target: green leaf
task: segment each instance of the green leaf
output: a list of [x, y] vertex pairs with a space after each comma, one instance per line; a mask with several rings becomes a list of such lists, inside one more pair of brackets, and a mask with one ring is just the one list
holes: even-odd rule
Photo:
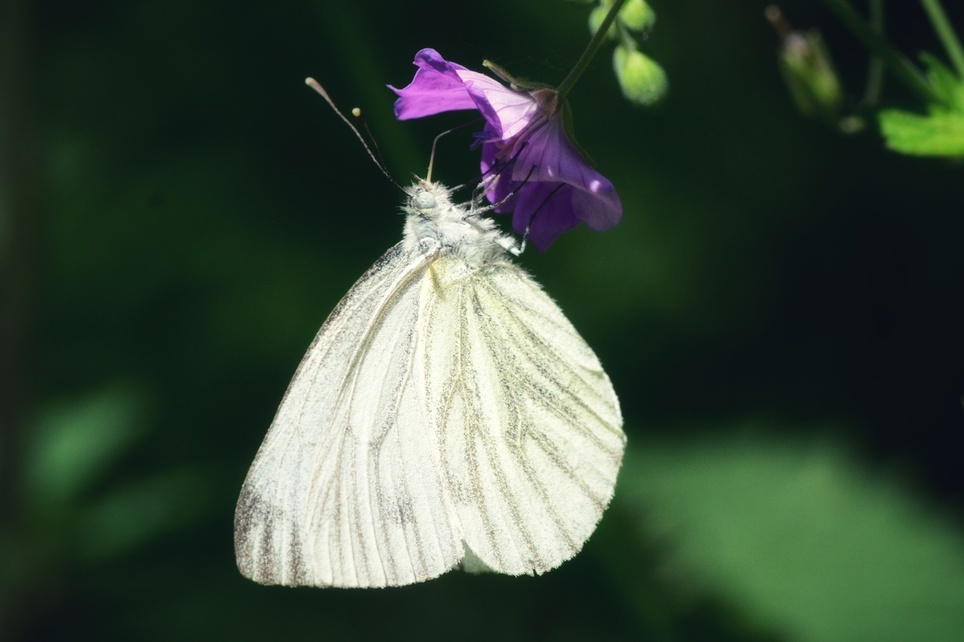
[[925, 52], [920, 56], [927, 69], [927, 79], [944, 104], [942, 105], [945, 109], [956, 112], [964, 113], [964, 82], [951, 70], [938, 59], [930, 54]]
[[964, 157], [964, 82], [940, 60], [925, 52], [921, 57], [927, 69], [926, 74], [929, 83], [940, 100], [929, 105], [927, 114], [918, 114], [897, 109], [881, 110], [877, 116], [881, 131], [890, 149], [911, 155], [950, 157]]
[[91, 486], [142, 434], [142, 426], [138, 419], [143, 403], [142, 396], [137, 391], [119, 385], [71, 402], [50, 407], [41, 413], [36, 426], [28, 436], [23, 465], [24, 487], [28, 502], [40, 508], [62, 505], [76, 498]]
[[964, 157], [964, 111], [933, 110], [929, 115], [920, 115], [896, 109], [879, 111], [878, 119], [882, 133], [891, 149], [905, 154], [925, 156], [956, 157]]
[[684, 441], [650, 442], [628, 450], [615, 502], [642, 531], [664, 542], [678, 577], [692, 580], [785, 632], [793, 640], [877, 641], [900, 640], [957, 640], [964, 627], [964, 548], [960, 533], [893, 482], [868, 475], [833, 445], [779, 442], [767, 438], [701, 438]]

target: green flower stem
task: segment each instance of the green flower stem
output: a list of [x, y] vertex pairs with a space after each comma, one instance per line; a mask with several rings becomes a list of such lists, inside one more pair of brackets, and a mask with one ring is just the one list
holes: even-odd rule
[[950, 24], [939, 0], [921, 0], [934, 28], [946, 50], [960, 78], [964, 81], [964, 51], [953, 29]]
[[638, 49], [635, 41], [630, 33], [621, 23], [618, 28], [620, 44], [628, 51], [634, 51]]
[[834, 11], [841, 20], [864, 44], [869, 50], [880, 58], [883, 63], [900, 82], [913, 92], [929, 103], [940, 103], [940, 99], [920, 72], [903, 56], [892, 47], [877, 33], [871, 28], [853, 8], [847, 0], [824, 0], [830, 9]]
[[606, 38], [608, 31], [626, 0], [616, 0], [585, 50], [573, 68], [556, 90], [561, 100], [566, 97], [588, 66], [590, 62]]

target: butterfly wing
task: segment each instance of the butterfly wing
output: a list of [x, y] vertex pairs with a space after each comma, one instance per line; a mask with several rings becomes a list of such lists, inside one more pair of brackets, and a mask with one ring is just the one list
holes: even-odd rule
[[457, 262], [443, 257], [429, 268], [433, 278], [423, 280], [423, 288], [434, 288], [437, 296], [423, 295], [424, 347], [417, 351], [425, 361], [425, 383], [433, 425], [439, 425], [442, 455], [451, 495], [468, 550], [491, 570], [514, 575], [546, 572], [574, 556], [590, 536], [611, 498], [625, 445], [619, 404], [611, 384], [594, 353], [555, 304], [525, 272], [508, 261], [470, 272]]
[[510, 574], [542, 573], [573, 557], [590, 535], [611, 497], [625, 442], [617, 399], [598, 360], [552, 300], [521, 269], [506, 261], [475, 269], [434, 249], [405, 250], [399, 243], [358, 281], [323, 325], [296, 372], [242, 488], [235, 516], [235, 543], [238, 565], [245, 576], [265, 584], [365, 587], [409, 584], [438, 576], [462, 561]]
[[243, 485], [235, 516], [235, 544], [238, 566], [245, 576], [265, 584], [364, 587], [406, 584], [435, 577], [456, 565], [463, 555], [462, 540], [439, 460], [437, 432], [425, 416], [425, 393], [412, 373], [417, 344], [421, 284], [437, 253], [423, 248], [406, 250], [401, 243], [390, 250], [352, 288], [323, 325], [296, 372]]

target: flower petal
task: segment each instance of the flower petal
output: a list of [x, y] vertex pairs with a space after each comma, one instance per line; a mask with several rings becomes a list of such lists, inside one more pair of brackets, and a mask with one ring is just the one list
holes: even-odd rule
[[483, 144], [482, 149], [481, 169], [488, 200], [494, 204], [503, 203], [500, 207], [496, 208], [497, 212], [511, 211], [514, 192], [511, 176], [511, 172], [506, 165], [507, 161], [504, 157], [503, 146], [498, 140]]
[[418, 68], [412, 82], [404, 88], [400, 89], [388, 85], [399, 97], [395, 104], [395, 115], [400, 120], [413, 119], [448, 111], [478, 108], [476, 102], [466, 89], [458, 73], [465, 67], [447, 61], [434, 49], [426, 48], [417, 52], [414, 63]]
[[572, 198], [575, 191], [573, 187], [562, 183], [553, 183], [541, 182], [524, 185], [517, 196], [513, 213], [513, 228], [523, 234], [528, 226], [529, 232], [528, 239], [539, 251], [545, 251], [560, 234], [577, 226], [581, 222], [572, 203]]
[[621, 219], [622, 207], [614, 188], [609, 183], [609, 190], [591, 192], [566, 183], [539, 182], [521, 187], [514, 204], [513, 217], [513, 228], [520, 234], [529, 226], [529, 238], [535, 247], [544, 252], [558, 236], [584, 222], [592, 229], [601, 230], [614, 226]]
[[400, 90], [392, 88], [399, 96], [394, 108], [399, 119], [411, 119], [453, 110], [478, 109], [488, 124], [477, 136], [482, 145], [481, 167], [486, 180], [486, 196], [498, 212], [513, 212], [513, 228], [521, 234], [528, 232], [530, 242], [543, 251], [562, 233], [584, 222], [593, 229], [602, 230], [617, 224], [622, 217], [622, 206], [613, 184], [593, 168], [568, 138], [557, 92], [548, 88], [521, 91], [507, 87], [495, 79], [447, 61], [433, 49], [423, 49], [416, 55], [415, 64], [418, 69], [411, 84]]
[[519, 135], [538, 114], [539, 107], [531, 95], [506, 87], [499, 82], [483, 74], [467, 70], [461, 70], [457, 73], [463, 81], [466, 89], [487, 121], [491, 125], [502, 140], [508, 140]]
[[[522, 234], [528, 225], [531, 240], [538, 249], [544, 250], [563, 232], [584, 221], [591, 229], [602, 230], [616, 225], [622, 217], [622, 204], [611, 182], [591, 167], [567, 137], [560, 118], [554, 116], [532, 126], [520, 140], [515, 142], [514, 160], [504, 159], [512, 165], [503, 169], [503, 174], [494, 179], [487, 193], [490, 202], [497, 203], [505, 201], [496, 211], [513, 211], [513, 229]], [[482, 168], [484, 172], [497, 171], [498, 155], [506, 153], [492, 142], [484, 146]]]

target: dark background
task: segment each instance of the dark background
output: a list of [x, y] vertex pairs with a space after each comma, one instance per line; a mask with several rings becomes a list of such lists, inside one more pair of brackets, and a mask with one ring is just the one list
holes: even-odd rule
[[[434, 135], [467, 119], [458, 114], [405, 123], [394, 122], [389, 84], [405, 86], [416, 50], [428, 46], [473, 69], [488, 57], [522, 78], [559, 83], [588, 41], [587, 6], [559, 1], [328, 3], [6, 1], [0, 16], [0, 134], [0, 272], [3, 356], [0, 461], [0, 636], [4, 639], [356, 639], [364, 637], [498, 639], [953, 639], [964, 626], [961, 448], [964, 388], [964, 196], [961, 164], [888, 152], [873, 126], [849, 138], [797, 112], [776, 69], [778, 40], [763, 18], [763, 2], [653, 1], [659, 20], [643, 48], [667, 70], [671, 92], [655, 109], [634, 108], [621, 98], [605, 47], [570, 97], [578, 140], [622, 194], [623, 224], [602, 234], [581, 229], [521, 258], [601, 357], [622, 401], [630, 445], [613, 505], [581, 555], [542, 578], [471, 576], [455, 572], [423, 585], [385, 591], [263, 588], [240, 577], [233, 564], [232, 517], [239, 486], [305, 347], [337, 300], [381, 253], [400, 238], [399, 194], [374, 168], [349, 132], [302, 80], [311, 74], [346, 108], [362, 105], [395, 177], [424, 173]], [[820, 26], [850, 95], [862, 94], [868, 56], [822, 4], [797, 0], [781, 6], [797, 27]], [[918, 3], [892, 3], [887, 21], [895, 44], [914, 60], [921, 49], [945, 56]], [[478, 160], [457, 134], [442, 142], [434, 178], [453, 185], [474, 178]], [[888, 80], [885, 103], [920, 110], [913, 97]], [[953, 23], [964, 24], [960, 6], [947, 2]]]

